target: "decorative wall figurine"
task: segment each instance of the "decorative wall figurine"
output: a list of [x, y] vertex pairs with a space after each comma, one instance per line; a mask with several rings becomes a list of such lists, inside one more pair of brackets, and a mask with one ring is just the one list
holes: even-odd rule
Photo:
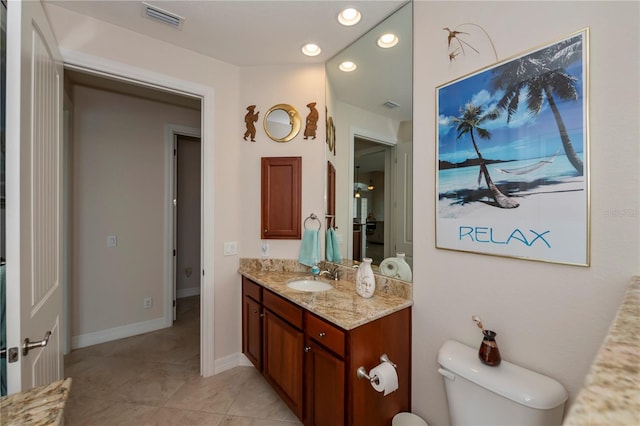
[[253, 112], [257, 105], [251, 105], [246, 108], [248, 112], [247, 113], [244, 118], [246, 129], [243, 138], [246, 142], [248, 136], [249, 138], [250, 136], [251, 142], [255, 142], [256, 129], [254, 123], [258, 121], [259, 112]]
[[336, 155], [335, 126], [333, 120], [333, 118], [329, 116], [327, 119], [326, 128], [326, 138], [328, 146], [329, 151], [333, 153], [334, 157]]
[[459, 31], [458, 28], [465, 26], [472, 26], [481, 30], [487, 38], [493, 50], [495, 57], [497, 63], [498, 59], [498, 56], [493, 42], [486, 31], [479, 25], [472, 23], [463, 23], [452, 29], [445, 27], [442, 29], [448, 32], [447, 39], [449, 62], [454, 61], [457, 56], [466, 54], [465, 47], [469, 48], [479, 54], [479, 50], [474, 47], [463, 39], [462, 35], [472, 37], [473, 35], [468, 32]]
[[312, 102], [306, 105], [311, 110], [306, 119], [306, 125], [304, 133], [304, 138], [305, 140], [309, 138], [316, 139], [317, 122], [319, 117], [319, 114], [316, 108], [315, 109], [316, 102]]

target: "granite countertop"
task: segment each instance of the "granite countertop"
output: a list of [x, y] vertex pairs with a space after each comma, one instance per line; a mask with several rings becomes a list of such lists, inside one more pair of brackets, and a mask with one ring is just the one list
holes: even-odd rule
[[263, 268], [255, 263], [241, 263], [239, 272], [244, 276], [313, 313], [346, 330], [352, 330], [362, 325], [413, 305], [412, 299], [406, 297], [409, 293], [401, 287], [391, 286], [387, 279], [377, 283], [377, 288], [373, 297], [369, 299], [362, 298], [355, 292], [355, 282], [350, 275], [337, 281], [328, 281], [335, 288], [328, 291], [311, 293], [294, 290], [288, 287], [287, 282], [297, 279], [311, 278], [310, 273], [286, 268]]
[[70, 390], [71, 382], [71, 378], [58, 381], [22, 392], [5, 396], [0, 399], [0, 424], [8, 426], [13, 425], [28, 425], [32, 426], [57, 425], [62, 425], [64, 417], [64, 407]]
[[639, 333], [640, 315], [640, 276], [634, 277], [612, 324], [608, 334], [591, 368], [584, 385], [568, 412], [563, 425], [567, 426], [604, 425], [640, 425], [640, 337]]

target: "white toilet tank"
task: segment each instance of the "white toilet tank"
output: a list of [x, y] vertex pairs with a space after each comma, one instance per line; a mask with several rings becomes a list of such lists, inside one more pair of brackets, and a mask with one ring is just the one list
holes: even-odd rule
[[439, 351], [437, 360], [441, 366], [439, 371], [444, 377], [450, 416], [452, 426], [464, 425], [485, 426], [552, 426], [561, 424], [565, 405], [568, 395], [564, 387], [556, 380], [518, 366], [503, 360], [499, 366], [493, 367], [483, 364], [478, 357], [478, 350], [455, 341], [446, 341]]

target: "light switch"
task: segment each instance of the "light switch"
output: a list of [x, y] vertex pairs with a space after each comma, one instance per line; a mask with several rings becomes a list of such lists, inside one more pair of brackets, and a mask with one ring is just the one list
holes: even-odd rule
[[237, 253], [237, 242], [233, 241], [234, 242], [225, 242], [224, 245], [224, 255], [227, 256], [232, 255], [236, 255]]
[[115, 235], [110, 235], [108, 236], [107, 237], [107, 247], [111, 248], [117, 246], [117, 239]]

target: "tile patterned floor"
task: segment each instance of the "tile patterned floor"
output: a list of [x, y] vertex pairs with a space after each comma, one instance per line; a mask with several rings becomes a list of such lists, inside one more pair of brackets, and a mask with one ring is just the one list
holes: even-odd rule
[[73, 351], [65, 357], [65, 376], [73, 378], [71, 392], [65, 411], [65, 424], [69, 426], [82, 425], [134, 426], [141, 425], [160, 425], [183, 426], [191, 425], [226, 426], [290, 426], [302, 424], [266, 382], [257, 370], [251, 367], [237, 367], [206, 379], [199, 376], [199, 296], [177, 300], [178, 320], [171, 328]]

